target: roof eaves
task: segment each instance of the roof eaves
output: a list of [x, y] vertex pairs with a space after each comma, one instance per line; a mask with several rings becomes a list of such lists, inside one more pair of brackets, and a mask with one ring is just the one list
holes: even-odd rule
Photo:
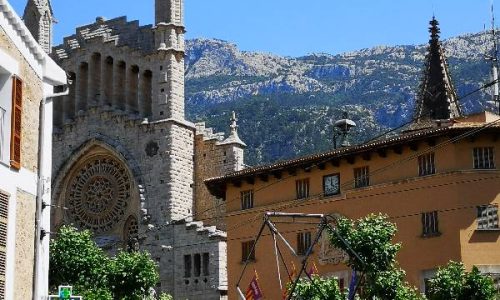
[[334, 150], [317, 154], [294, 159], [283, 161], [268, 165], [259, 166], [242, 170], [222, 176], [211, 178], [204, 181], [208, 184], [210, 183], [221, 182], [243, 178], [249, 176], [255, 176], [267, 172], [271, 172], [296, 167], [303, 164], [313, 163], [323, 159], [328, 159], [341, 158], [346, 156], [355, 155], [378, 148], [394, 146], [402, 142], [408, 142], [416, 139], [420, 139], [426, 137], [433, 137], [441, 134], [444, 132], [460, 129], [465, 129], [472, 126], [465, 127], [443, 127], [417, 131], [381, 140], [350, 147]]

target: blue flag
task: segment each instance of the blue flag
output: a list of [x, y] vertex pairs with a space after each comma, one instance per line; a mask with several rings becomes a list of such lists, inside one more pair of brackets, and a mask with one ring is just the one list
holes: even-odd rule
[[357, 274], [355, 269], [353, 267], [352, 272], [351, 279], [349, 287], [349, 291], [348, 300], [354, 300], [355, 294], [355, 290], [357, 282]]

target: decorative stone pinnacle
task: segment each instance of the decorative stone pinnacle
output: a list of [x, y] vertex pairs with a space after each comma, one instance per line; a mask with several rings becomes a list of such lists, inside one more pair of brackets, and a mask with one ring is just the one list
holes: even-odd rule
[[233, 134], [237, 133], [237, 129], [238, 127], [237, 123], [238, 119], [237, 120], [235, 111], [232, 111], [231, 124], [230, 126], [231, 130], [231, 134]]
[[230, 133], [228, 137], [220, 144], [237, 144], [243, 147], [246, 147], [246, 144], [239, 138], [237, 129], [238, 129], [236, 114], [233, 110], [231, 116], [230, 122], [231, 121], [230, 129]]

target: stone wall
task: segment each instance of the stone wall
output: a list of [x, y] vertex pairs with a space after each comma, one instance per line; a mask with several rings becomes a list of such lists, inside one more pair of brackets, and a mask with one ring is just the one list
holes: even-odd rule
[[226, 203], [222, 200], [211, 195], [204, 182], [206, 179], [220, 176], [243, 169], [243, 149], [241, 144], [226, 143], [224, 133], [214, 133], [212, 128], [206, 128], [204, 123], [196, 123], [195, 153], [195, 187], [195, 219], [200, 220], [207, 224], [214, 225], [221, 229], [226, 229], [224, 219]]
[[[206, 227], [201, 223], [170, 225], [173, 221], [189, 217], [193, 211], [193, 168], [194, 130], [186, 124], [181, 124], [172, 120], [147, 123], [132, 119], [118, 113], [95, 107], [75, 119], [74, 123], [65, 125], [62, 130], [54, 135], [53, 146], [54, 163], [53, 168], [55, 174], [53, 199], [57, 207], [67, 207], [65, 188], [70, 175], [85, 158], [102, 151], [115, 156], [127, 165], [136, 187], [138, 201], [131, 200], [127, 215], [136, 213], [139, 217], [139, 248], [148, 250], [160, 265], [161, 289], [172, 293], [177, 296], [176, 292], [189, 299], [220, 299], [220, 288], [225, 291], [226, 274], [225, 257], [225, 234], [214, 227]], [[184, 253], [192, 253], [202, 250], [210, 254], [210, 276], [199, 279], [199, 284], [186, 285], [183, 281], [179, 281], [178, 272], [182, 272], [177, 264], [182, 263]], [[98, 240], [115, 236], [125, 228], [125, 216], [113, 229], [99, 235]], [[53, 228], [70, 221], [61, 209], [53, 209]], [[125, 244], [125, 240], [115, 240], [120, 248]]]
[[[188, 200], [189, 196], [183, 195], [177, 190], [178, 186], [171, 186], [170, 179], [178, 174], [169, 171], [172, 166], [185, 172], [184, 177], [177, 179], [180, 181], [186, 178], [187, 182], [177, 184], [189, 186], [192, 182], [192, 174], [189, 170], [189, 166], [182, 167], [181, 163], [188, 163], [186, 158], [193, 159], [190, 155], [189, 131], [183, 129], [169, 121], [143, 124], [138, 120], [130, 119], [117, 111], [113, 112], [103, 110], [99, 108], [92, 108], [87, 114], [76, 118], [75, 123], [65, 125], [63, 131], [54, 135], [53, 148], [54, 200], [58, 205], [62, 205], [61, 191], [62, 183], [73, 165], [81, 158], [83, 149], [97, 142], [110, 148], [114, 152], [121, 157], [131, 171], [138, 186], [141, 202], [137, 209], [143, 208], [151, 223], [168, 222], [173, 219], [173, 208], [177, 209], [177, 214], [185, 215], [190, 206], [186, 201], [192, 202], [192, 197]], [[172, 130], [185, 134], [179, 138], [171, 138]], [[172, 148], [176, 150], [183, 148], [183, 153], [173, 153]], [[172, 196], [179, 196], [184, 196], [184, 200], [173, 199]], [[172, 201], [185, 203], [177, 205], [171, 205]], [[189, 195], [189, 189], [184, 191]]]
[[[205, 300], [220, 299], [226, 293], [227, 289], [226, 244], [226, 234], [214, 227], [205, 227], [202, 222], [195, 222], [189, 221], [179, 223], [175, 225], [159, 227], [144, 233], [145, 238], [143, 242], [152, 256], [160, 265], [160, 288], [173, 294], [176, 299]], [[185, 256], [191, 256], [192, 262], [188, 277], [186, 275]], [[201, 255], [199, 274], [195, 272], [194, 255]], [[205, 259], [204, 254], [208, 256], [209, 261], [207, 273], [203, 264]]]
[[[55, 106], [54, 121], [56, 128], [53, 138], [53, 201], [57, 207], [69, 206], [70, 210], [53, 210], [52, 226], [56, 227], [78, 217], [71, 215], [74, 196], [65, 190], [79, 165], [86, 164], [85, 158], [95, 151], [104, 151], [124, 164], [134, 181], [127, 212], [119, 216], [112, 228], [102, 231], [97, 228], [99, 239], [126, 230], [129, 215], [138, 215], [137, 234], [139, 247], [150, 252], [159, 265], [161, 283], [158, 289], [171, 293], [175, 299], [224, 299], [227, 291], [226, 234], [213, 226], [206, 227], [202, 222], [196, 222], [195, 203], [210, 203], [212, 199], [203, 182], [206, 177], [220, 175], [235, 168], [234, 152], [238, 152], [231, 143], [225, 145], [223, 137], [213, 146], [210, 138], [200, 137], [195, 125], [184, 119], [184, 33], [182, 0], [156, 0], [157, 26], [139, 26], [138, 22], [127, 22], [124, 17], [107, 21], [98, 17], [96, 23], [77, 28], [76, 34], [64, 39], [64, 44], [55, 48], [54, 57], [73, 79], [69, 95], [60, 103]], [[207, 259], [203, 274], [184, 278], [186, 266], [183, 257], [199, 255]], [[221, 221], [222, 211], [205, 213], [207, 221], [216, 218]], [[125, 234], [114, 244], [122, 246], [127, 238]], [[107, 200], [94, 197], [98, 204]]]

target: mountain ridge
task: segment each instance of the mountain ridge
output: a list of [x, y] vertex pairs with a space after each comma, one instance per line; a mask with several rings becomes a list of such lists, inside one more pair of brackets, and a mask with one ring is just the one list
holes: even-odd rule
[[[358, 144], [390, 128], [398, 126], [411, 119], [422, 71], [427, 45], [378, 46], [337, 54], [315, 53], [298, 57], [285, 57], [270, 53], [240, 51], [236, 44], [214, 39], [186, 40], [186, 97], [188, 118], [195, 121], [206, 120], [208, 126], [212, 126], [221, 131], [227, 131], [230, 111], [234, 110], [238, 113], [240, 121], [240, 136], [248, 145], [246, 160], [250, 164], [261, 164], [332, 149], [333, 128], [332, 124], [345, 110], [358, 125], [353, 138]], [[478, 88], [489, 80], [490, 64], [483, 58], [491, 44], [484, 32], [461, 35], [442, 41], [458, 95], [464, 95]], [[462, 109], [468, 113], [493, 108], [485, 91], [471, 95], [461, 101]]]

